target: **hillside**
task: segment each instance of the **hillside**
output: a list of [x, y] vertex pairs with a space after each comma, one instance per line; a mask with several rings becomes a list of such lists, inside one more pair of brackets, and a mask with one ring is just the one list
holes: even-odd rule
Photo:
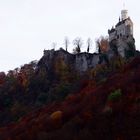
[[[102, 139], [113, 140], [140, 140], [140, 76], [140, 57], [138, 56], [126, 61], [120, 58], [116, 58], [110, 62], [109, 66], [105, 65], [99, 65], [95, 68], [88, 71], [81, 76], [72, 69], [62, 61], [57, 61], [60, 62], [52, 65], [55, 71], [46, 71], [45, 66], [47, 65], [35, 66], [39, 68], [34, 71], [33, 67], [22, 69], [20, 71], [15, 79], [18, 79], [20, 74], [20, 80], [15, 81], [15, 85], [7, 84], [12, 88], [8, 93], [12, 99], [12, 100], [6, 107], [1, 105], [1, 112], [4, 111], [12, 117], [13, 113], [18, 114], [20, 109], [24, 112], [25, 109], [25, 114], [19, 115], [17, 120], [10, 119], [3, 124], [0, 129], [0, 140], [22, 140], [26, 139], [33, 140], [54, 140], [58, 139], [65, 140], [87, 140], [98, 140]], [[12, 108], [15, 101], [20, 102], [19, 111], [17, 105], [12, 113], [7, 112]], [[4, 77], [1, 81], [1, 90], [6, 91], [5, 86]], [[1, 101], [5, 98], [1, 96]], [[43, 97], [40, 101], [41, 94]], [[42, 92], [47, 93], [42, 95]], [[29, 73], [30, 77], [26, 74]]]

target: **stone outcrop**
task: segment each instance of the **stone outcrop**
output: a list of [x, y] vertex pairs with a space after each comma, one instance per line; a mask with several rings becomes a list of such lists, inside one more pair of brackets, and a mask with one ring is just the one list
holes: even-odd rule
[[123, 37], [125, 38], [115, 39], [110, 42], [110, 47], [109, 51], [107, 55], [109, 55], [109, 58], [115, 55], [118, 55], [124, 58], [127, 58], [127, 52], [132, 52], [134, 56], [136, 50], [135, 45], [135, 38], [134, 40], [133, 36], [129, 36], [128, 38]]
[[77, 71], [84, 72], [88, 70], [86, 69], [94, 68], [99, 62], [99, 54], [93, 53], [95, 54], [85, 53], [79, 53], [81, 54], [76, 54], [75, 57], [75, 67]]
[[[60, 49], [60, 50], [55, 51], [54, 49], [50, 50], [44, 50], [44, 54], [42, 58], [40, 60], [38, 64], [39, 67], [43, 66], [47, 69], [45, 70], [51, 71], [54, 67], [54, 62], [56, 62], [62, 59], [66, 65], [70, 66], [71, 68], [72, 69], [79, 72], [80, 73], [86, 72], [89, 69], [96, 67], [96, 65], [104, 63], [108, 63], [114, 56], [120, 56], [123, 58], [128, 58], [127, 54], [128, 55], [132, 56], [135, 54], [135, 41], [133, 37], [131, 36], [127, 38], [115, 39], [110, 42], [109, 48], [108, 52], [104, 53], [105, 54], [99, 53], [88, 53], [86, 52], [75, 54], [70, 53], [61, 48]], [[133, 53], [130, 55], [129, 51], [130, 52]], [[128, 52], [129, 54], [126, 53]]]
[[50, 50], [44, 50], [44, 54], [38, 64], [39, 67], [43, 66], [45, 67], [47, 71], [52, 71], [54, 68], [54, 63], [58, 62], [60, 59], [64, 61], [64, 63], [70, 67], [71, 69], [80, 73], [86, 72], [89, 69], [94, 68], [97, 66], [95, 65], [106, 63], [108, 64], [111, 59], [115, 56], [119, 56], [126, 59], [130, 57], [135, 55], [135, 41], [133, 37], [131, 36], [127, 37], [129, 38], [125, 38], [115, 39], [110, 42], [108, 51], [105, 53], [104, 54], [100, 53], [88, 53], [86, 52], [75, 54], [70, 53], [61, 48], [60, 49], [60, 50], [55, 51], [54, 49]]
[[44, 51], [44, 55], [40, 60], [38, 64], [39, 68], [40, 67], [43, 65], [48, 70], [50, 70], [54, 67], [52, 66], [54, 62], [59, 61], [57, 60], [62, 59], [65, 63], [65, 64], [69, 65], [72, 69], [81, 73], [86, 71], [90, 68], [92, 68], [96, 67], [96, 66], [99, 62], [99, 56], [101, 55], [94, 53], [94, 54], [83, 52], [85, 53], [73, 54], [69, 53], [63, 49], [58, 50], [56, 51], [52, 49], [53, 50], [46, 50]]

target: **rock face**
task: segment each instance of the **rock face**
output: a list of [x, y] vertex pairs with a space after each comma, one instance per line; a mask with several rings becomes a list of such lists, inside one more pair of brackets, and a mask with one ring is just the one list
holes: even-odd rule
[[128, 56], [127, 52], [130, 52], [134, 54], [130, 54], [133, 56], [134, 55], [136, 50], [135, 45], [135, 38], [134, 40], [133, 36], [129, 36], [128, 38], [123, 37], [125, 38], [115, 39], [110, 42], [110, 48], [108, 53], [107, 54], [109, 57], [110, 58], [115, 55], [115, 53], [120, 56], [124, 58], [127, 58]]
[[93, 68], [99, 63], [99, 54], [95, 54], [85, 53], [81, 53], [76, 55], [75, 56], [75, 67], [77, 71], [84, 72], [88, 70], [86, 69]]
[[74, 70], [79, 72], [82, 73], [86, 71], [90, 68], [94, 68], [99, 62], [99, 56], [101, 55], [94, 53], [94, 54], [83, 52], [85, 53], [73, 54], [69, 53], [66, 51], [62, 49], [61, 49], [57, 51], [56, 51], [52, 49], [53, 50], [46, 50], [44, 51], [44, 55], [41, 59], [38, 64], [39, 68], [41, 65], [46, 66], [44, 67], [48, 70], [51, 70], [53, 67], [54, 62], [58, 61], [60, 59], [62, 60]]
[[86, 72], [89, 69], [96, 67], [96, 65], [104, 63], [108, 63], [108, 61], [112, 59], [115, 55], [120, 56], [123, 58], [127, 58], [129, 56], [127, 55], [133, 56], [135, 53], [135, 41], [133, 37], [129, 37], [127, 38], [115, 39], [110, 42], [110, 46], [109, 51], [103, 54], [101, 52], [100, 54], [94, 53], [89, 53], [85, 52], [76, 54], [72, 54], [68, 52], [61, 48], [60, 50], [55, 51], [54, 49], [50, 50], [44, 50], [44, 54], [38, 64], [39, 67], [43, 66], [47, 69], [45, 70], [52, 71], [54, 68], [54, 63], [55, 63], [61, 60], [72, 69], [80, 73]]

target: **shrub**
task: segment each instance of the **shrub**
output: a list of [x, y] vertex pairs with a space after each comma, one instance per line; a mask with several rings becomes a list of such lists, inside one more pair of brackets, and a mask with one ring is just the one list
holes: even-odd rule
[[39, 106], [40, 106], [46, 103], [48, 98], [48, 93], [42, 92], [40, 93], [39, 93], [38, 97], [36, 99], [36, 105]]
[[111, 93], [108, 97], [108, 101], [118, 101], [121, 97], [122, 96], [121, 89], [119, 89]]
[[106, 106], [103, 111], [103, 112], [107, 114], [111, 114], [112, 112], [112, 108], [110, 106]]
[[55, 111], [57, 112], [53, 112], [50, 116], [51, 119], [54, 120], [60, 120], [62, 117], [62, 111]]
[[55, 86], [57, 87], [53, 87], [55, 88], [51, 90], [53, 91], [50, 91], [51, 98], [54, 100], [61, 101], [72, 91], [73, 87], [72, 86], [74, 85], [67, 83], [61, 83], [57, 85]]
[[131, 42], [127, 43], [129, 48], [127, 51], [125, 48], [125, 55], [128, 60], [129, 58], [135, 56], [135, 44], [133, 43], [129, 43]]
[[58, 129], [62, 124], [62, 113], [63, 115], [62, 111], [55, 111], [57, 112], [53, 112], [50, 116], [51, 121], [52, 125], [53, 128], [57, 128]]

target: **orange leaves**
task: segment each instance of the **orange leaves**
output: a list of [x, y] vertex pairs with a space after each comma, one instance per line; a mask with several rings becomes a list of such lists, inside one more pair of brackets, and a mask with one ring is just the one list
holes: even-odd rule
[[103, 53], [107, 52], [109, 48], [109, 42], [107, 37], [105, 37], [101, 36], [100, 38], [96, 40], [97, 47], [100, 51], [99, 50], [99, 54], [100, 52]]
[[50, 117], [53, 121], [57, 121], [62, 119], [62, 111], [57, 111], [53, 113], [50, 115]]
[[62, 115], [63, 115], [62, 111], [56, 111], [54, 112], [50, 115], [49, 122], [48, 122], [50, 126], [49, 130], [50, 129], [55, 129], [59, 128], [62, 124]]

